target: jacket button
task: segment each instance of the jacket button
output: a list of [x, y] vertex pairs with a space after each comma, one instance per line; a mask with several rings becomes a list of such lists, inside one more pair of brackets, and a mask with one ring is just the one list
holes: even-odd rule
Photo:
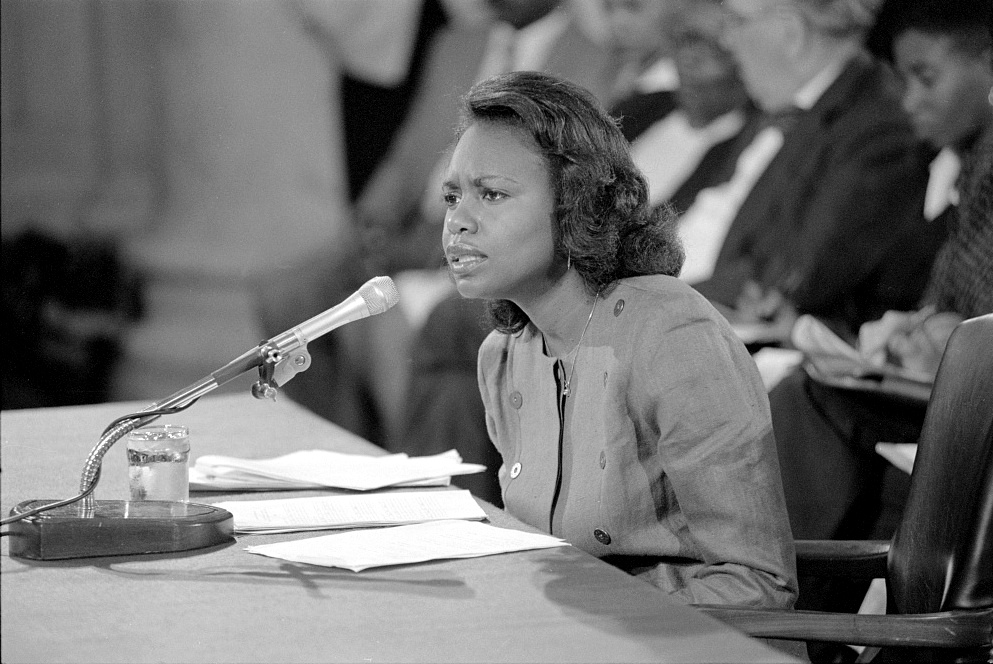
[[520, 392], [514, 391], [510, 397], [512, 406], [516, 409], [520, 409], [523, 403], [523, 398]]
[[611, 538], [609, 534], [605, 531], [599, 528], [595, 529], [593, 534], [597, 541], [604, 545], [609, 545], [611, 542]]
[[606, 458], [605, 451], [601, 451], [599, 457], [599, 464], [601, 469], [604, 469], [606, 465]]
[[625, 301], [623, 299], [619, 299], [615, 305], [613, 312], [615, 317], [619, 316], [623, 310], [625, 305]]
[[515, 462], [512, 466], [510, 470], [510, 476], [513, 480], [518, 477], [521, 471], [522, 467], [520, 462]]

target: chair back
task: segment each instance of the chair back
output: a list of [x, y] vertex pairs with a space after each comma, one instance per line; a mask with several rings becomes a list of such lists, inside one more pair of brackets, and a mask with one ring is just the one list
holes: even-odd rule
[[921, 432], [906, 507], [892, 543], [888, 563], [889, 613], [908, 614], [993, 607], [993, 314], [966, 320], [955, 328], [943, 354]]

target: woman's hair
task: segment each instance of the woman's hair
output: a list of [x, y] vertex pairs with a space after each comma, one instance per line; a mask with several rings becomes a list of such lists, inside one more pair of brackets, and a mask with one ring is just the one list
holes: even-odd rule
[[[603, 293], [618, 280], [630, 276], [657, 274], [678, 276], [685, 256], [676, 231], [676, 216], [668, 206], [650, 207], [646, 180], [631, 160], [628, 143], [615, 122], [605, 111], [593, 95], [581, 87], [550, 75], [534, 72], [515, 72], [487, 79], [472, 87], [463, 99], [456, 140], [474, 123], [491, 122], [515, 129], [528, 137], [547, 165], [554, 192], [555, 206], [552, 222], [557, 254], [567, 259], [582, 278], [590, 294]], [[517, 306], [508, 300], [493, 300], [488, 303], [490, 319], [496, 330], [507, 333], [520, 332], [530, 323], [528, 316]]]

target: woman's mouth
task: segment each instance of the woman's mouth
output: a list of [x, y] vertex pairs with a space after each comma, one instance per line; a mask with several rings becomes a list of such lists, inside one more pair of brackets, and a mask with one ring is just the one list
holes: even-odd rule
[[471, 246], [459, 244], [455, 244], [449, 246], [446, 250], [446, 257], [451, 273], [458, 276], [464, 275], [469, 273], [476, 269], [480, 264], [486, 260], [486, 256], [478, 250]]

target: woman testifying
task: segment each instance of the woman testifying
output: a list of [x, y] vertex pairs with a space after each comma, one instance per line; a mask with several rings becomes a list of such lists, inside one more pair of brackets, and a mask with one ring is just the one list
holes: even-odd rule
[[463, 99], [461, 120], [442, 191], [447, 206], [443, 243], [452, 277], [462, 297], [486, 299], [493, 329], [479, 351], [478, 374], [489, 434], [504, 460], [499, 475], [505, 508], [517, 517], [645, 579], [688, 603], [791, 607], [796, 597], [794, 550], [786, 514], [766, 392], [752, 360], [723, 317], [697, 292], [677, 279], [684, 258], [672, 213], [649, 208], [646, 182], [629, 157], [627, 143], [614, 122], [587, 91], [558, 78], [532, 72], [515, 72], [479, 82]]

